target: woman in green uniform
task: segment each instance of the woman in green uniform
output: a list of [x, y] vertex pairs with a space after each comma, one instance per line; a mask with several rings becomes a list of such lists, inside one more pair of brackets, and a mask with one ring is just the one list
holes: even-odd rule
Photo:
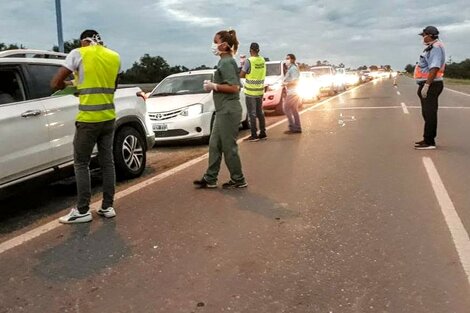
[[237, 50], [239, 44], [234, 30], [228, 31], [220, 31], [215, 35], [212, 47], [212, 52], [216, 55], [220, 57], [214, 76], [214, 81], [204, 81], [204, 89], [207, 91], [213, 91], [213, 98], [215, 106], [215, 118], [209, 144], [209, 163], [207, 171], [201, 179], [193, 182], [198, 188], [216, 188], [218, 175], [223, 154], [226, 165], [230, 173], [230, 181], [223, 184], [223, 188], [243, 188], [248, 186], [242, 171], [241, 163], [238, 151], [237, 140], [242, 111], [239, 94], [241, 85], [238, 72], [238, 66], [233, 57]]

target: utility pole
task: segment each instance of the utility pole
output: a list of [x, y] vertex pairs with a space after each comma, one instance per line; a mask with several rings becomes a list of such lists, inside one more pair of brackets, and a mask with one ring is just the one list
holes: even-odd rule
[[58, 47], [60, 52], [64, 52], [63, 32], [62, 27], [62, 23], [61, 4], [61, 0], [55, 0], [56, 12], [57, 27], [58, 39]]

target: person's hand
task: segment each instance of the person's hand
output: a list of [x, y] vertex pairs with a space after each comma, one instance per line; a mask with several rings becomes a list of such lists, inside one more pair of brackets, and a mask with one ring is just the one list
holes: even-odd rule
[[426, 85], [425, 83], [421, 91], [421, 97], [425, 99], [426, 97], [427, 99], [427, 96], [430, 85], [426, 83]]
[[205, 80], [203, 86], [204, 90], [209, 92], [213, 90], [217, 91], [218, 90], [218, 86], [217, 84], [212, 82], [209, 80]]

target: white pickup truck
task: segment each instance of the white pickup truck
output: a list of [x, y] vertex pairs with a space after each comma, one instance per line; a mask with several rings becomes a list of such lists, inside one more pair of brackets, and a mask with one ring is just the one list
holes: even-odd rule
[[[24, 50], [0, 51], [0, 189], [34, 177], [61, 169], [73, 163], [73, 139], [75, 131], [75, 117], [78, 111], [78, 97], [71, 95], [51, 96], [50, 80], [64, 62], [65, 54], [36, 50]], [[141, 88], [117, 89], [115, 96], [115, 104], [117, 116], [114, 143], [114, 155], [117, 177], [122, 178], [133, 178], [141, 175], [146, 166], [146, 151], [154, 145], [155, 137], [147, 110], [145, 100], [137, 95]]]

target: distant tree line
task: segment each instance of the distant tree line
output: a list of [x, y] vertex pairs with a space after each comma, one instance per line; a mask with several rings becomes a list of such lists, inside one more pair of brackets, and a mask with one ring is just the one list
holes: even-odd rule
[[[458, 62], [453, 62], [450, 58], [446, 65], [445, 72], [445, 77], [451, 78], [462, 79], [470, 79], [470, 59], [466, 59], [463, 61], [456, 63]], [[405, 71], [411, 74], [413, 74], [414, 70], [414, 65], [408, 64], [407, 64], [405, 68]]]
[[10, 50], [17, 49], [24, 49], [26, 48], [22, 45], [14, 44], [10, 44], [0, 43], [0, 51]]
[[[210, 69], [210, 67], [203, 65], [190, 69], [185, 66], [180, 65], [170, 66], [164, 58], [160, 56], [150, 56], [149, 54], [145, 54], [128, 69], [122, 72], [120, 76], [120, 83], [124, 84], [147, 83], [157, 83], [159, 82], [169, 75], [192, 70]], [[69, 53], [74, 49], [80, 47], [80, 39], [74, 39], [69, 41], [64, 42], [64, 52]], [[0, 43], [0, 51], [15, 49], [25, 49], [24, 45], [12, 44], [8, 44]], [[58, 52], [60, 47], [54, 45], [51, 50]]]

